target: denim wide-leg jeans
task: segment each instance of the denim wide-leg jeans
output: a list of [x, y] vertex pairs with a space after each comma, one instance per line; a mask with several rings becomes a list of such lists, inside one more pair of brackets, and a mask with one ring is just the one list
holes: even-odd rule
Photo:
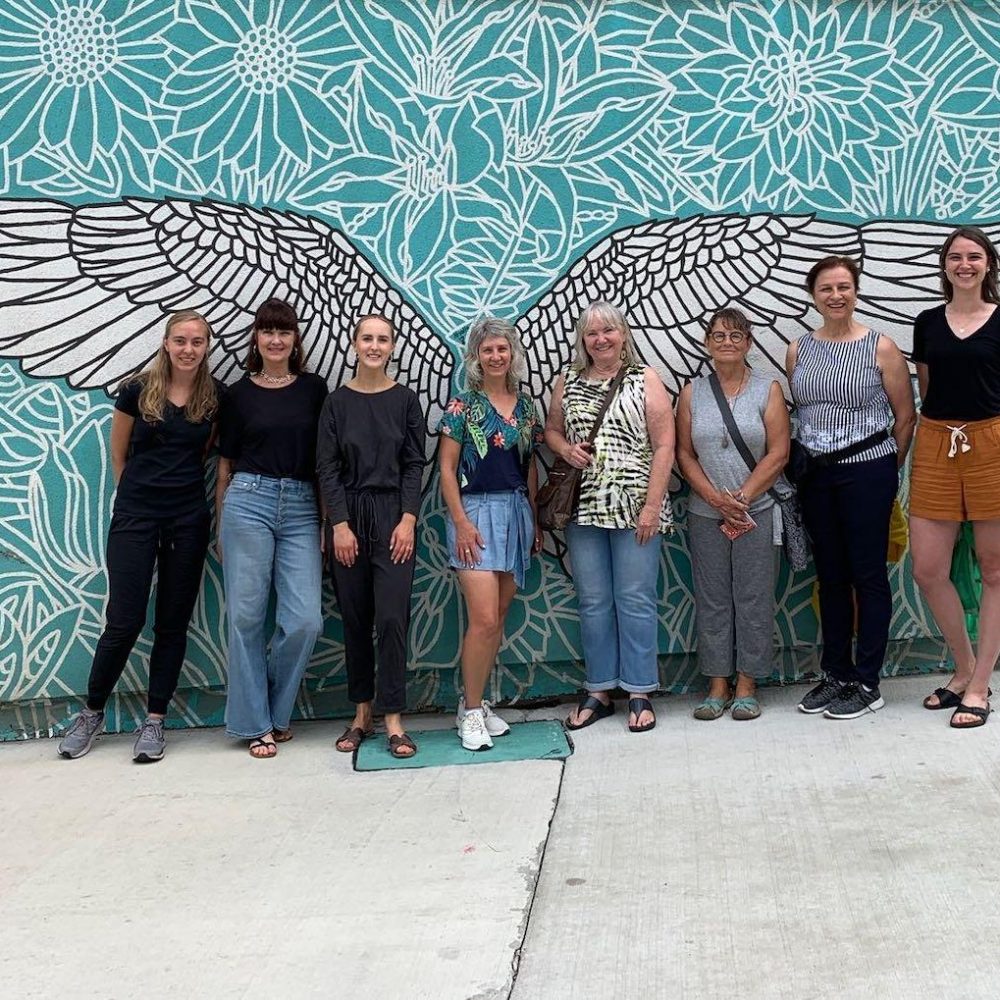
[[[321, 599], [322, 570], [319, 517], [315, 489], [311, 483], [236, 472], [225, 495], [220, 525], [228, 631], [228, 682], [225, 731], [232, 737], [254, 738], [278, 729], [287, 729], [303, 673], [322, 628]], [[269, 644], [265, 638], [265, 619], [272, 583], [276, 597], [275, 629]]]
[[650, 693], [658, 688], [657, 646], [657, 586], [663, 535], [657, 534], [644, 545], [637, 543], [634, 529], [611, 529], [577, 524], [572, 521], [565, 532], [578, 599], [581, 636], [586, 667], [587, 687], [590, 691], [612, 690], [618, 687], [635, 694]]

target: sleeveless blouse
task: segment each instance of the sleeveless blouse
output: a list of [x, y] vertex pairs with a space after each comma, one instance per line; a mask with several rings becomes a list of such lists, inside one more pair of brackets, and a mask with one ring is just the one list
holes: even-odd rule
[[[792, 396], [797, 408], [798, 429], [796, 437], [808, 451], [814, 454], [824, 454], [847, 447], [892, 426], [893, 415], [877, 361], [878, 332], [870, 330], [865, 336], [853, 341], [820, 341], [811, 333], [799, 338], [797, 358], [790, 385]], [[891, 436], [886, 440], [844, 460], [848, 463], [865, 462], [897, 452], [896, 441]]]
[[[716, 490], [737, 491], [750, 474], [746, 463], [725, 431], [725, 424], [707, 375], [691, 382], [691, 439], [701, 467]], [[731, 406], [734, 419], [742, 437], [755, 460], [759, 462], [766, 452], [766, 432], [764, 418], [774, 378], [750, 371], [745, 386]], [[689, 512], [700, 516], [718, 518], [718, 512], [692, 490], [689, 501]], [[774, 506], [773, 496], [766, 492], [754, 500], [750, 507], [750, 516]]]
[[[640, 512], [646, 501], [653, 451], [648, 432], [645, 410], [645, 370], [640, 366], [630, 366], [625, 377], [605, 415], [596, 438], [593, 463], [583, 471], [578, 512], [575, 520], [577, 524], [612, 529], [635, 529]], [[613, 380], [590, 381], [572, 368], [564, 373], [563, 415], [566, 440], [577, 443], [587, 440], [603, 400]], [[665, 491], [660, 513], [659, 532], [664, 533], [672, 530], [673, 522], [669, 494]]]

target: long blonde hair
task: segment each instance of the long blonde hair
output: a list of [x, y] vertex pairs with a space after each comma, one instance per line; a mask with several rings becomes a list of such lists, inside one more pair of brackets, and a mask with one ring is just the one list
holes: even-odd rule
[[[156, 356], [147, 370], [139, 374], [136, 379], [142, 386], [138, 402], [139, 411], [143, 419], [150, 423], [161, 422], [171, 380], [172, 367], [166, 348], [166, 342], [173, 327], [181, 322], [198, 321], [203, 324], [210, 346], [212, 331], [208, 321], [196, 310], [182, 310], [167, 317], [164, 336]], [[210, 374], [208, 366], [209, 349], [206, 353], [195, 375], [190, 396], [184, 408], [185, 418], [192, 423], [200, 423], [215, 416], [218, 404], [215, 384]]]
[[591, 359], [585, 348], [584, 335], [591, 321], [595, 318], [599, 321], [609, 323], [619, 329], [623, 334], [622, 361], [627, 365], [640, 365], [641, 360], [635, 348], [630, 327], [621, 310], [616, 306], [604, 300], [595, 300], [587, 305], [575, 323], [576, 339], [571, 367], [578, 372], [586, 371], [591, 366]]

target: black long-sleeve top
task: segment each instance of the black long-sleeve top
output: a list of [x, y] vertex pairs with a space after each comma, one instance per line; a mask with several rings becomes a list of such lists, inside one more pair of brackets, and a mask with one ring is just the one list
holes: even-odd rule
[[407, 387], [397, 384], [376, 393], [364, 393], [342, 385], [327, 397], [320, 416], [317, 447], [317, 473], [329, 520], [334, 524], [349, 520], [347, 493], [399, 491], [402, 512], [417, 515], [420, 507], [421, 476], [424, 463], [425, 424], [417, 395]]

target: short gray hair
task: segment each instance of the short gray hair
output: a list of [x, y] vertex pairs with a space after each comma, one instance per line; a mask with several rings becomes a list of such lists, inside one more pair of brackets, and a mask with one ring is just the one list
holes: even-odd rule
[[511, 364], [506, 377], [508, 391], [517, 394], [521, 383], [527, 378], [527, 365], [524, 349], [517, 332], [513, 325], [507, 321], [493, 316], [483, 316], [476, 320], [471, 327], [466, 341], [464, 359], [467, 384], [470, 389], [479, 390], [483, 389], [483, 375], [478, 356], [478, 352], [483, 342], [493, 337], [502, 337], [506, 339], [511, 348]]
[[625, 365], [638, 365], [642, 363], [636, 351], [630, 328], [621, 310], [606, 300], [595, 300], [588, 304], [580, 315], [575, 324], [576, 336], [572, 366], [575, 371], [583, 371], [590, 367], [591, 361], [584, 344], [584, 334], [593, 319], [611, 323], [624, 333], [623, 353]]

